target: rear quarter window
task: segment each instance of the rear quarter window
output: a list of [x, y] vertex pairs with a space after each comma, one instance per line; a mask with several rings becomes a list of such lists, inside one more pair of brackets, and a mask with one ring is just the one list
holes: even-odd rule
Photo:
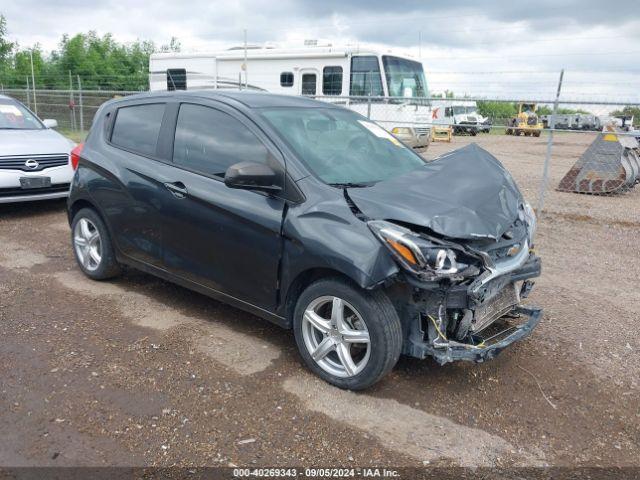
[[144, 104], [118, 108], [111, 137], [111, 143], [117, 146], [143, 155], [154, 156], [156, 153], [157, 144], [165, 108], [165, 104]]

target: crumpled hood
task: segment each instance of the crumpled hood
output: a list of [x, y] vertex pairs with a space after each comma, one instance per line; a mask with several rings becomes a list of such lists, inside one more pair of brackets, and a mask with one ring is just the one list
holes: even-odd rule
[[51, 129], [29, 130], [4, 130], [0, 129], [0, 157], [5, 156], [30, 155], [47, 154], [68, 154], [75, 144], [57, 132]]
[[428, 228], [436, 233], [450, 238], [471, 239], [482, 237], [498, 239], [517, 219], [519, 206], [523, 201], [522, 196], [512, 177], [498, 160], [488, 152], [474, 143], [439, 157], [417, 170], [365, 188], [349, 188], [348, 194], [357, 207], [371, 219], [405, 222]]

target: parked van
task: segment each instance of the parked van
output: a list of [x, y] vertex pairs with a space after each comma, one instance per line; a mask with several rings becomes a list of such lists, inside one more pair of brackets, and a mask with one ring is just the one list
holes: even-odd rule
[[377, 122], [406, 143], [415, 147], [427, 147], [431, 136], [431, 111], [423, 64], [409, 57], [366, 48], [309, 45], [304, 48], [241, 47], [211, 53], [160, 53], [151, 55], [149, 70], [150, 90], [155, 91], [163, 90], [220, 89], [256, 89], [281, 94], [310, 96], [349, 108]]

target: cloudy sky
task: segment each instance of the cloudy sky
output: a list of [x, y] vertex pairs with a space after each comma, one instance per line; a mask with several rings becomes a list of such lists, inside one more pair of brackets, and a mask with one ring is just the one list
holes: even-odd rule
[[610, 4], [601, 0], [538, 0], [534, 2], [462, 0], [435, 1], [425, 0], [390, 1], [386, 0], [281, 0], [274, 2], [254, 0], [218, 1], [132, 0], [0, 0], [0, 12], [7, 17], [9, 36], [25, 47], [39, 42], [47, 50], [55, 48], [62, 34], [93, 30], [101, 34], [111, 32], [120, 42], [149, 39], [159, 44], [167, 43], [171, 36], [179, 37], [184, 51], [205, 51], [241, 44], [245, 27], [251, 44], [271, 43], [285, 45], [302, 45], [304, 39], [320, 39], [336, 44], [349, 43], [369, 44], [421, 57], [432, 93], [449, 89], [456, 93], [497, 97], [553, 97], [560, 68], [566, 69], [563, 99], [640, 102], [640, 2], [636, 0], [617, 0]]

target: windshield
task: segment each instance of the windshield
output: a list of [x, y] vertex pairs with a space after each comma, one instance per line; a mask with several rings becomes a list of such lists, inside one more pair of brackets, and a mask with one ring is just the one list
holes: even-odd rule
[[476, 113], [477, 108], [472, 106], [454, 106], [453, 109], [455, 115], [466, 114], [472, 114]]
[[390, 97], [418, 97], [422, 98], [428, 96], [427, 87], [423, 67], [420, 62], [413, 61], [391, 56], [382, 56], [383, 62], [388, 89]]
[[8, 99], [0, 99], [0, 129], [28, 130], [37, 129], [42, 129], [43, 125], [32, 113], [19, 103]]
[[263, 117], [268, 121], [308, 167], [325, 183], [336, 185], [365, 186], [409, 172], [424, 165], [424, 160], [381, 127], [354, 112], [335, 108], [273, 108], [261, 110]]

